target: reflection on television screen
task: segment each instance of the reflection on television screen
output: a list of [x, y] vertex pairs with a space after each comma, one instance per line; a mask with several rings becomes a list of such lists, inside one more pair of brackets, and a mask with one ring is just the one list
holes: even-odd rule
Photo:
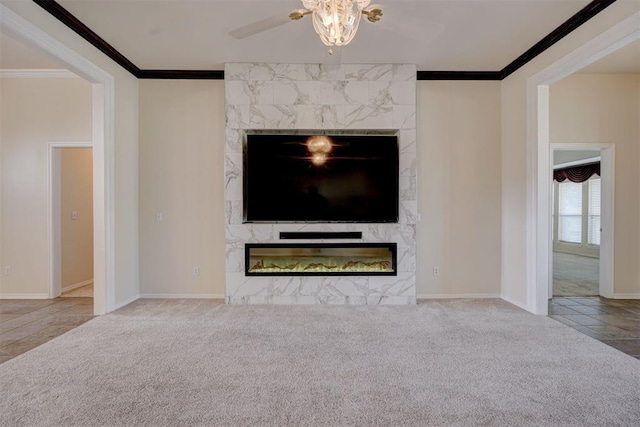
[[315, 136], [291, 135], [261, 135], [248, 135], [244, 149], [244, 210], [246, 222], [397, 222], [398, 218], [398, 145], [396, 136], [363, 135]]

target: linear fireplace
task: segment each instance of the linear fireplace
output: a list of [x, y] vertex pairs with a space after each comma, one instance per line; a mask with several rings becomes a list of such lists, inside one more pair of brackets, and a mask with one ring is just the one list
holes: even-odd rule
[[397, 275], [397, 243], [304, 243], [300, 244], [245, 244], [245, 275], [250, 276], [311, 276], [315, 275], [358, 276], [370, 276], [374, 275], [393, 276]]

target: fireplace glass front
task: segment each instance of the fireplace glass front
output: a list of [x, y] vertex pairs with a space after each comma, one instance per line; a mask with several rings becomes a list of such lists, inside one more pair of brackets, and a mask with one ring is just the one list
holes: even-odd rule
[[361, 276], [374, 275], [397, 275], [396, 263], [397, 253], [397, 243], [305, 243], [300, 244], [245, 244], [245, 275], [250, 276], [281, 276], [338, 275], [342, 276], [355, 275]]

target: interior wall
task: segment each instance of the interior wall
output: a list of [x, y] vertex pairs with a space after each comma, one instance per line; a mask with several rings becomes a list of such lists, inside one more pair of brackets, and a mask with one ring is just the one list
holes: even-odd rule
[[55, 18], [35, 3], [23, 1], [3, 1], [1, 3], [29, 21], [112, 76], [114, 80], [115, 96], [115, 113], [113, 129], [107, 129], [108, 133], [113, 136], [114, 144], [112, 153], [114, 169], [113, 174], [114, 186], [113, 193], [114, 217], [108, 227], [113, 229], [115, 253], [114, 266], [114, 303], [116, 308], [137, 298], [139, 291], [138, 224], [138, 80], [132, 75]]
[[138, 200], [139, 189], [138, 174], [138, 157], [139, 153], [138, 140], [139, 136], [138, 83], [137, 79], [122, 78], [116, 80], [115, 101], [115, 141], [113, 153], [114, 161], [114, 213], [113, 226], [115, 234], [115, 260], [115, 306], [119, 307], [138, 298], [140, 290], [139, 283], [139, 245], [138, 222], [139, 215]]
[[93, 157], [91, 148], [61, 148], [61, 155], [61, 274], [61, 281], [62, 289], [71, 286], [93, 281]]
[[502, 240], [502, 297], [518, 305], [530, 308], [527, 293], [527, 252], [537, 250], [533, 247], [527, 247], [527, 221], [535, 219], [527, 217], [527, 80], [537, 73], [565, 56], [631, 15], [640, 9], [640, 2], [623, 2], [617, 1], [511, 75], [502, 81]]
[[[472, 82], [418, 81], [418, 129], [418, 193], [420, 220], [417, 225], [418, 261], [417, 266], [418, 296], [453, 295], [500, 295], [501, 201], [501, 164], [500, 131], [501, 97], [499, 82]], [[440, 274], [433, 274], [436, 266]]]
[[550, 138], [553, 143], [615, 143], [615, 183], [614, 208], [615, 212], [614, 283], [614, 293], [633, 293], [640, 294], [640, 266], [637, 262], [640, 258], [640, 211], [640, 171], [638, 167], [640, 156], [640, 74], [574, 74], [550, 86]]
[[17, 295], [47, 296], [49, 283], [48, 270], [48, 235], [47, 224], [49, 212], [48, 196], [49, 190], [49, 142], [86, 142], [92, 140], [92, 89], [90, 84], [78, 78], [62, 79], [26, 79], [0, 78], [2, 110], [0, 136], [2, 199], [0, 205], [2, 213], [2, 255], [0, 266], [11, 266], [11, 276], [1, 275], [0, 296]]
[[[224, 136], [221, 132], [224, 126], [224, 81], [183, 81], [145, 80], [140, 82], [140, 230], [141, 295], [224, 295], [224, 212], [220, 201], [224, 200], [223, 152]], [[497, 295], [500, 291], [500, 84], [496, 82], [424, 82], [418, 82], [418, 163], [421, 222], [417, 226], [419, 259], [417, 277], [418, 295]], [[192, 267], [200, 266], [200, 277], [193, 277]], [[440, 276], [433, 276], [433, 266], [440, 266]], [[162, 222], [156, 220], [156, 212], [163, 212]], [[457, 126], [463, 120], [467, 126]]]
[[[503, 296], [518, 304], [526, 305], [526, 252], [526, 173], [527, 169], [526, 144], [526, 82], [528, 78], [623, 19], [640, 8], [638, 2], [616, 2], [524, 67], [502, 82], [502, 150], [501, 154], [502, 170], [502, 243], [501, 276]], [[93, 62], [114, 76], [116, 92], [115, 97], [116, 112], [114, 133], [115, 137], [115, 216], [114, 220], [116, 256], [115, 263], [116, 305], [136, 297], [138, 290], [138, 81], [132, 76], [32, 2], [9, 2], [3, 3]], [[2, 253], [4, 258], [8, 252], [3, 246]], [[221, 113], [216, 120], [224, 120]]]
[[[180, 295], [224, 297], [225, 283], [224, 190], [224, 146], [225, 108], [224, 81], [156, 80], [142, 80], [140, 84], [140, 151], [139, 174], [140, 196], [140, 291], [142, 295]], [[192, 267], [200, 267], [199, 276], [194, 276]], [[162, 212], [162, 220], [158, 221], [155, 215]]]

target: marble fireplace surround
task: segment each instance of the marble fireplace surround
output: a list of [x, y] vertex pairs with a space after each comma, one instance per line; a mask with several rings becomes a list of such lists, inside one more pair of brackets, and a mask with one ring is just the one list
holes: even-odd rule
[[[415, 269], [417, 200], [416, 149], [416, 65], [394, 64], [360, 65], [234, 63], [225, 65], [226, 123], [225, 157], [226, 273], [226, 302], [234, 304], [416, 304]], [[242, 200], [242, 147], [247, 133], [304, 133], [335, 134], [397, 134], [399, 147], [399, 222], [394, 224], [334, 223], [253, 224], [243, 223]], [[265, 277], [245, 276], [245, 243], [290, 243], [294, 241], [279, 239], [279, 233], [293, 231], [362, 231], [362, 240], [309, 240], [308, 243], [375, 243], [397, 243], [397, 276], [315, 276]]]

